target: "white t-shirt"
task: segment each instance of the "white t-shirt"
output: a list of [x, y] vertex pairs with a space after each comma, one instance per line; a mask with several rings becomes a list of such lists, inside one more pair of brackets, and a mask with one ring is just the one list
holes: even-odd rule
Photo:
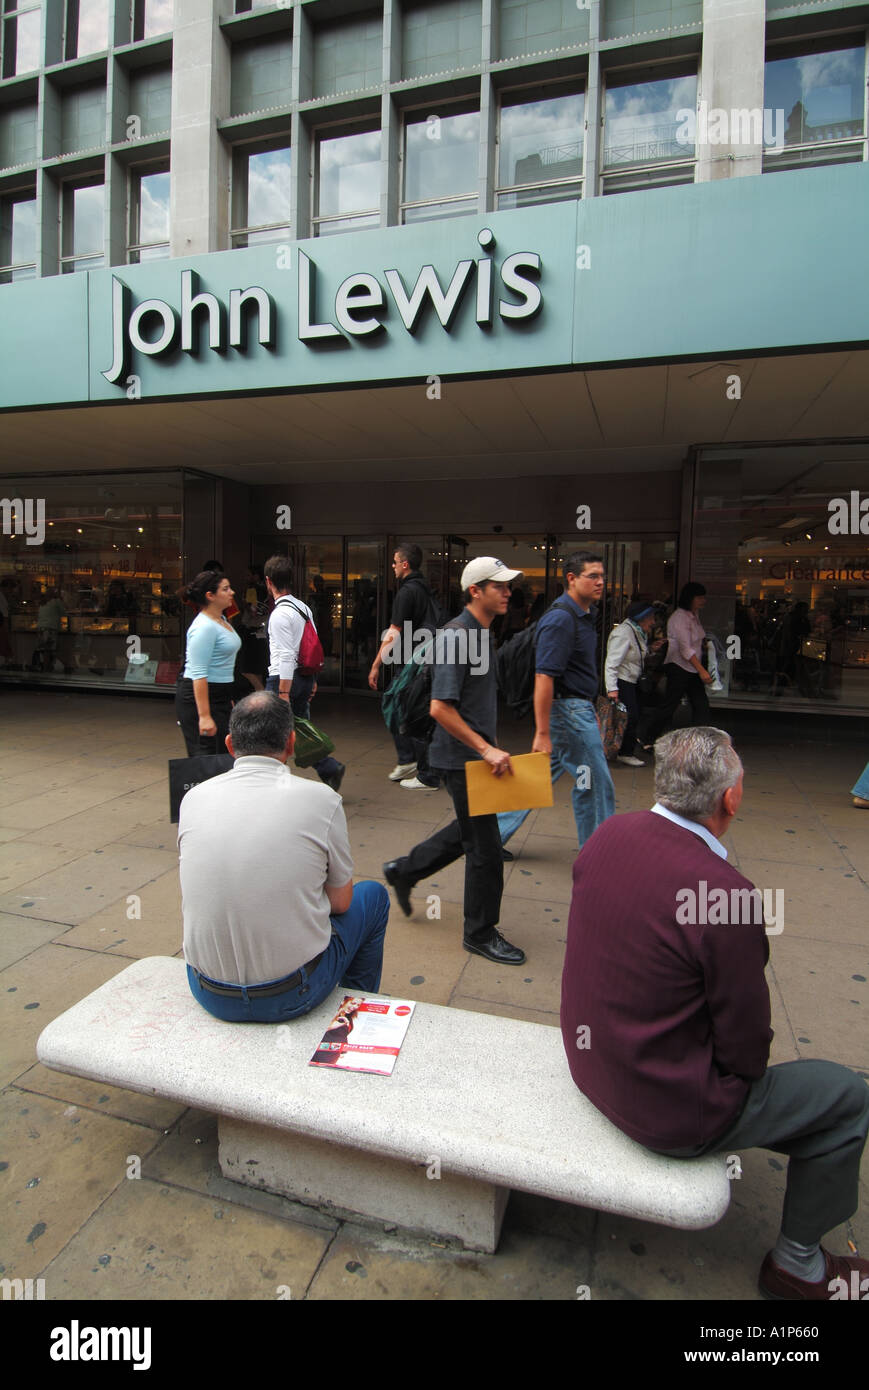
[[192, 787], [181, 803], [178, 836], [186, 960], [212, 981], [234, 984], [264, 984], [290, 975], [325, 949], [331, 938], [330, 905], [324, 888], [345, 886], [354, 873], [342, 800], [329, 786], [294, 776], [287, 765], [267, 756], [238, 757], [231, 771]]
[[[300, 645], [304, 632], [306, 619], [313, 623], [313, 616], [309, 607], [295, 596], [285, 595], [277, 600], [268, 624], [269, 656], [269, 675], [292, 681], [295, 672]], [[305, 615], [304, 619], [298, 610]]]

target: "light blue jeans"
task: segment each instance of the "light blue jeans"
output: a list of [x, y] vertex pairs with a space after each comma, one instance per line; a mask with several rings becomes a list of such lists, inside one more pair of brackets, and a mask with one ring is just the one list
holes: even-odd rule
[[[598, 826], [615, 811], [615, 797], [612, 779], [604, 753], [599, 729], [592, 702], [580, 699], [553, 700], [550, 718], [551, 748], [551, 776], [553, 784], [566, 772], [573, 782], [572, 799], [580, 849]], [[522, 810], [498, 814], [498, 824], [503, 846], [531, 812]]]
[[869, 801], [869, 764], [868, 762], [857, 782], [852, 789], [852, 795]]

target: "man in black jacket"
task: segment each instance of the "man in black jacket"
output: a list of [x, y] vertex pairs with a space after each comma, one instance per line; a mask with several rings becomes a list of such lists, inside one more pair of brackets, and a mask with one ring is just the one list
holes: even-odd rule
[[[394, 600], [390, 625], [384, 636], [369, 673], [368, 684], [372, 690], [377, 690], [380, 669], [383, 664], [401, 667], [410, 660], [412, 651], [412, 634], [422, 628], [434, 629], [435, 604], [430, 589], [421, 571], [422, 550], [416, 543], [404, 541], [394, 551], [393, 569], [399, 587]], [[398, 782], [407, 789], [436, 789], [440, 780], [428, 767], [428, 740], [415, 739], [398, 733], [394, 738], [398, 760], [396, 766], [388, 775], [391, 781]]]

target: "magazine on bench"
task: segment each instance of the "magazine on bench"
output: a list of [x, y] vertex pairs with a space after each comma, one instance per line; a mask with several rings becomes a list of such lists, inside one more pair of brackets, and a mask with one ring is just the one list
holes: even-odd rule
[[391, 1076], [416, 1004], [412, 1001], [391, 999], [374, 996], [345, 996], [308, 1065]]

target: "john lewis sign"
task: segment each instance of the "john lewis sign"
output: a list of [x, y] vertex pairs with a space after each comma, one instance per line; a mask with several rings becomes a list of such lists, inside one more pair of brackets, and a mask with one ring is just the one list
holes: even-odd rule
[[[290, 316], [297, 341], [310, 349], [351, 340], [373, 341], [382, 334], [417, 335], [428, 317], [450, 334], [462, 306], [468, 302], [468, 315], [480, 330], [490, 330], [496, 317], [509, 326], [533, 319], [542, 309], [542, 258], [538, 251], [517, 251], [496, 259], [494, 232], [484, 227], [476, 236], [482, 255], [460, 260], [442, 274], [433, 263], [422, 264], [411, 279], [392, 267], [377, 275], [359, 269], [335, 283], [300, 246], [295, 250], [296, 276], [277, 269], [268, 289], [260, 283], [230, 289], [224, 299], [204, 288], [197, 270], [181, 270], [178, 299], [146, 298], [134, 303], [130, 288], [118, 274], [112, 274], [112, 362], [101, 371], [106, 381], [123, 388], [129, 371], [135, 370], [135, 353], [154, 360], [179, 352], [197, 356], [202, 338], [214, 354], [245, 354], [253, 342], [273, 353], [280, 339], [283, 316]], [[288, 293], [279, 293], [274, 286], [283, 277]]]

